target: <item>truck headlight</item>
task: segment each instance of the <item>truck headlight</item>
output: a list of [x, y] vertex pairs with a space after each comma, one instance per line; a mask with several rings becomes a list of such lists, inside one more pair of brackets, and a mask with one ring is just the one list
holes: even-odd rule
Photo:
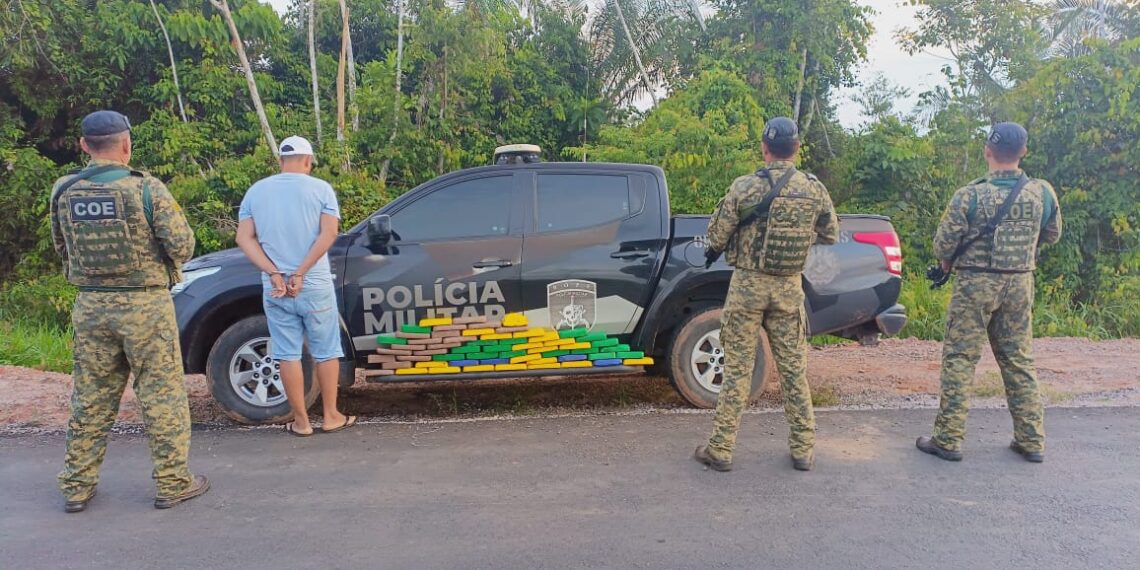
[[183, 277], [182, 281], [171, 288], [171, 296], [180, 294], [183, 291], [192, 283], [198, 279], [212, 275], [220, 271], [221, 267], [216, 266], [197, 269], [183, 272]]

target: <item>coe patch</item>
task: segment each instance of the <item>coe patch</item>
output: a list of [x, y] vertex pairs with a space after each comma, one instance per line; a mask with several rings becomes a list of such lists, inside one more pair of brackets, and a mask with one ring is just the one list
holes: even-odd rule
[[114, 197], [108, 196], [76, 196], [68, 198], [71, 220], [76, 221], [91, 221], [121, 219], [120, 207]]

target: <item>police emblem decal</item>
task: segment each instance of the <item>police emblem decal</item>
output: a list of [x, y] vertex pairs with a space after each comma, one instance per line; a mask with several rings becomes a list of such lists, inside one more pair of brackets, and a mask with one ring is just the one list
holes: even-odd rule
[[568, 279], [547, 284], [547, 301], [550, 319], [554, 329], [559, 330], [575, 328], [582, 328], [591, 329], [596, 322], [597, 284], [590, 281], [574, 279]]

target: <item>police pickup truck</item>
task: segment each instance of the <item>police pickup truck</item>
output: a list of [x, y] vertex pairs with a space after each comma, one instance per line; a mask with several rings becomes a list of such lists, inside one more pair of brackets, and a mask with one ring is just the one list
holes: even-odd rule
[[[328, 253], [335, 277], [345, 358], [341, 362], [341, 386], [354, 383], [356, 368], [369, 368], [367, 355], [377, 348], [376, 337], [423, 318], [524, 313], [532, 325], [556, 328], [584, 327], [612, 334], [657, 359], [656, 371], [668, 376], [681, 397], [696, 407], [715, 407], [725, 358], [719, 342], [720, 315], [733, 269], [722, 261], [705, 270], [704, 253], [708, 216], [671, 216], [665, 176], [661, 168], [645, 165], [593, 163], [541, 163], [535, 160], [501, 160], [496, 165], [466, 169], [441, 176], [409, 191], [339, 237]], [[268, 356], [269, 335], [262, 307], [260, 273], [236, 248], [198, 257], [184, 266], [184, 281], [173, 290], [186, 372], [206, 374], [213, 397], [230, 416], [242, 423], [271, 423], [287, 418], [290, 412], [276, 365]], [[887, 217], [843, 214], [838, 244], [813, 247], [804, 275], [809, 332], [869, 341], [898, 332], [906, 322], [905, 308], [899, 304], [902, 262], [899, 240]], [[369, 376], [379, 382], [442, 379], [438, 376]], [[448, 375], [447, 380], [510, 376], [510, 372]], [[319, 391], [306, 364], [307, 399], [311, 404]], [[614, 372], [609, 368], [552, 371], [554, 374]], [[762, 350], [757, 374], [765, 370]], [[535, 377], [536, 370], [516, 374]]]

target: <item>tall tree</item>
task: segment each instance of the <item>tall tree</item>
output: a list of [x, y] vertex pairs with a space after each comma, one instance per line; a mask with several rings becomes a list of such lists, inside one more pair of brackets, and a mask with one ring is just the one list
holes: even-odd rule
[[1051, 40], [1049, 55], [1067, 57], [1074, 57], [1091, 52], [1086, 40], [1104, 40], [1113, 42], [1135, 36], [1138, 32], [1140, 16], [1136, 2], [1131, 3], [1115, 0], [1053, 0], [1050, 7], [1052, 12], [1046, 17], [1046, 30]]
[[337, 100], [337, 141], [344, 141], [346, 124], [345, 113], [346, 102], [345, 91], [346, 83], [345, 79], [348, 55], [350, 47], [349, 30], [349, 14], [346, 0], [339, 0], [341, 19], [341, 43], [336, 82]]
[[247, 86], [264, 136], [275, 158], [279, 157], [279, 152], [276, 141], [266, 115], [251, 66], [227, 0], [209, 0], [211, 5], [220, 12], [227, 25], [231, 38], [231, 43], [237, 53], [246, 78]]
[[170, 38], [164, 23], [159, 13], [154, 0], [150, 0], [150, 5], [164, 38], [168, 52], [175, 90], [180, 116], [183, 122], [188, 122], [183, 102], [179, 81], [176, 63]]
[[320, 104], [317, 62], [315, 39], [316, 14], [317, 0], [310, 0], [308, 14], [307, 39], [309, 56], [312, 96], [312, 103], [316, 132], [316, 141], [319, 146], [322, 137], [322, 130]]

